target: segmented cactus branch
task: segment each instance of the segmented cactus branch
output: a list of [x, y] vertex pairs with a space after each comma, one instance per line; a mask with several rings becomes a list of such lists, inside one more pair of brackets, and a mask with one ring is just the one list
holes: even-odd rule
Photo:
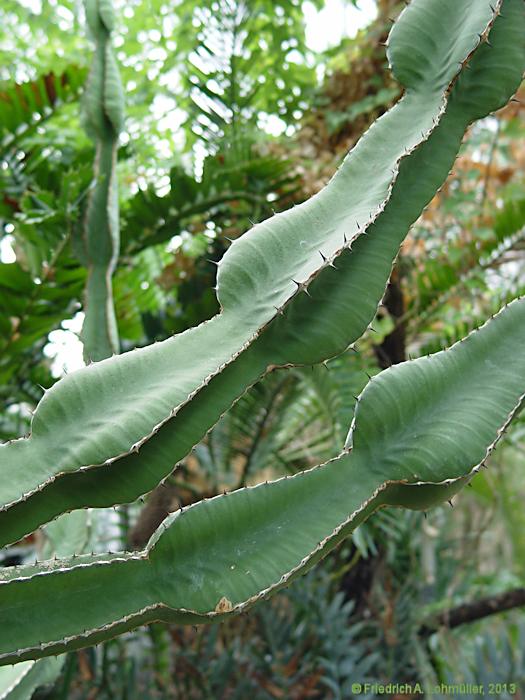
[[[525, 8], [523, 0], [504, 0], [493, 6], [484, 0], [413, 0], [391, 30], [387, 50], [395, 77], [406, 87], [402, 100], [365, 133], [329, 184], [309, 201], [258, 225], [231, 246], [218, 267], [217, 292], [222, 311], [210, 321], [157, 345], [96, 363], [65, 378], [45, 394], [34, 416], [31, 435], [0, 447], [0, 542], [12, 542], [65, 510], [93, 505], [105, 506], [130, 501], [157, 485], [245, 390], [272, 368], [317, 363], [341, 353], [363, 333], [376, 311], [400, 245], [409, 228], [445, 180], [469, 124], [504, 105], [520, 84], [525, 63]], [[0, 573], [0, 625], [14, 633], [0, 642], [0, 664], [42, 657], [93, 644], [149, 621], [206, 622], [241, 611], [303, 573], [381, 506], [425, 509], [450, 498], [478, 471], [522, 403], [525, 390], [525, 300], [521, 298], [449, 351], [399, 365], [373, 378], [359, 397], [346, 446], [336, 459], [297, 475], [205, 500], [168, 517], [142, 552], [71, 557], [12, 569]], [[104, 27], [106, 42], [112, 25], [108, 2], [88, 4], [90, 26]], [[95, 127], [117, 115], [111, 102], [91, 115]]]
[[[45, 395], [34, 417], [31, 436], [0, 449], [0, 469], [18, 477], [1, 482], [0, 535], [4, 543], [20, 536], [21, 522], [32, 528], [55, 515], [66, 496], [70, 508], [127, 502], [152, 489], [253, 382], [272, 367], [318, 362], [341, 352], [366, 329], [381, 298], [400, 243], [409, 227], [448, 175], [467, 123], [503, 105], [519, 84], [524, 47], [512, 41], [521, 30], [520, 16], [515, 24], [508, 21], [506, 32], [513, 39], [490, 49], [479, 37], [491, 27], [499, 10], [480, 0], [459, 4], [451, 1], [446, 23], [440, 2], [421, 0], [408, 7], [392, 30], [389, 48], [394, 72], [405, 80], [406, 93], [401, 102], [375, 124], [352, 151], [327, 187], [306, 203], [260, 224], [232, 245], [218, 267], [218, 295], [223, 310], [214, 319], [162, 343], [90, 366], [63, 380]], [[407, 74], [404, 63], [415, 47], [406, 37], [421, 30], [422, 48], [430, 46], [431, 67], [425, 66], [418, 75]], [[61, 443], [52, 438], [56, 424], [60, 424]], [[423, 38], [435, 34], [433, 43]], [[521, 9], [512, 3], [514, 14]], [[468, 60], [470, 71], [462, 70]]]
[[[182, 623], [207, 622], [241, 611], [280, 588], [308, 569], [376, 510], [387, 505], [423, 510], [450, 499], [480, 468], [523, 401], [525, 390], [525, 354], [516, 351], [525, 341], [525, 298], [508, 305], [492, 320], [447, 351], [394, 366], [373, 378], [358, 398], [351, 434], [351, 444], [335, 460], [298, 474], [201, 501], [168, 517], [142, 552], [80, 557], [21, 567], [0, 573], [0, 625], [14, 632], [0, 640], [0, 664], [48, 655], [98, 642], [152, 620]], [[88, 592], [90, 605], [84, 604]]]
[[81, 256], [88, 270], [88, 275], [85, 294], [85, 318], [82, 331], [85, 359], [90, 362], [104, 359], [118, 352], [118, 334], [114, 308], [112, 288], [112, 276], [119, 253], [119, 209], [116, 170], [118, 139], [124, 123], [124, 98], [117, 64], [111, 46], [111, 33], [114, 27], [114, 16], [111, 0], [85, 0], [86, 20], [95, 44], [93, 60], [82, 102], [82, 120], [87, 132], [96, 144], [96, 157], [94, 169], [94, 180], [88, 196], [83, 229]]

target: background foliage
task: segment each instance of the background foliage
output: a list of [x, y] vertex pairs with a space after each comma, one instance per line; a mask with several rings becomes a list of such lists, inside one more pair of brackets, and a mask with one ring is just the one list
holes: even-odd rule
[[[319, 189], [369, 124], [398, 98], [381, 44], [399, 7], [395, 0], [377, 0], [377, 18], [362, 31], [321, 53], [312, 52], [305, 39], [305, 6], [298, 0], [135, 1], [121, 4], [115, 44], [127, 97], [127, 120], [118, 163], [122, 211], [122, 251], [114, 282], [121, 351], [163, 339], [215, 314], [214, 261], [254, 222], [294, 205]], [[37, 691], [38, 697], [89, 698], [350, 698], [352, 682], [512, 682], [525, 693], [525, 618], [520, 608], [453, 628], [427, 628], [432, 617], [466, 602], [524, 588], [523, 496], [524, 425], [519, 421], [454, 512], [380, 512], [313, 572], [249, 616], [207, 629], [181, 629], [154, 625], [94, 649], [69, 655], [58, 681]], [[274, 372], [248, 392], [196, 448], [163, 489], [107, 518], [94, 510], [95, 547], [142, 546], [168, 511], [206, 496], [313, 465], [333, 454], [333, 444], [342, 444], [355, 399], [370, 375], [389, 365], [447, 346], [525, 289], [524, 107], [518, 100], [471, 129], [449, 179], [408, 236], [372, 331], [352, 351], [322, 367]], [[80, 2], [5, 2], [0, 10], [0, 331], [0, 439], [22, 435], [41, 393], [64, 372], [61, 343], [66, 343], [70, 365], [80, 324], [84, 273], [71, 244], [82, 221], [91, 175], [94, 148], [79, 125], [78, 104], [90, 57]], [[29, 560], [49, 540], [50, 534], [39, 534], [1, 552], [3, 566]]]

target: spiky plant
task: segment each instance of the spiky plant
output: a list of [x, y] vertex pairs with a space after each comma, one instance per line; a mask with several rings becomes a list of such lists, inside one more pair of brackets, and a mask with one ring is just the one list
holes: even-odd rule
[[[404, 86], [404, 97], [368, 130], [327, 186], [309, 201], [258, 225], [231, 246], [218, 265], [216, 290], [221, 312], [210, 321], [158, 344], [95, 363], [68, 376], [46, 392], [33, 417], [30, 435], [3, 445], [0, 451], [0, 541], [5, 546], [68, 510], [95, 506], [107, 507], [132, 501], [156, 487], [248, 388], [274, 368], [316, 364], [340, 354], [366, 330], [382, 298], [397, 251], [408, 230], [448, 175], [468, 124], [503, 106], [518, 87], [525, 64], [525, 9], [522, 0], [501, 0], [494, 6], [486, 0], [412, 0], [390, 32], [387, 53], [394, 76]], [[525, 391], [524, 321], [525, 300], [519, 298], [450, 350], [393, 367], [374, 377], [360, 394], [344, 450], [331, 461], [289, 477], [202, 501], [168, 516], [143, 551], [76, 556], [13, 568], [0, 574], [0, 624], [11, 633], [0, 640], [0, 664], [34, 659], [93, 644], [152, 620], [182, 623], [209, 622], [243, 611], [304, 573], [376, 510], [389, 505], [423, 510], [450, 498], [479, 470], [521, 405]], [[103, 225], [86, 227], [97, 283], [87, 296], [103, 306], [107, 328], [115, 227], [111, 183], [119, 94], [105, 40], [100, 42], [101, 58], [90, 81], [104, 90], [86, 92], [86, 108], [113, 130], [103, 148], [104, 178], [98, 182]], [[110, 2], [99, 0], [91, 5], [100, 32], [111, 30]]]

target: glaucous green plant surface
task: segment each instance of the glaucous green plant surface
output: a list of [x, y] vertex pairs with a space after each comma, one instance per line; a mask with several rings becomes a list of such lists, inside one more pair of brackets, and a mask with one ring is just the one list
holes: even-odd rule
[[[41, 555], [43, 559], [59, 556], [64, 557], [86, 552], [93, 545], [93, 534], [91, 530], [91, 516], [90, 511], [78, 511], [71, 513], [66, 513], [44, 528], [44, 542], [41, 548]], [[10, 666], [1, 666], [0, 671], [0, 698], [18, 699], [22, 700], [31, 697], [36, 688], [53, 682], [61, 671], [65, 657], [61, 656], [27, 661]]]
[[83, 119], [87, 133], [96, 142], [95, 176], [93, 186], [89, 194], [84, 223], [84, 234], [79, 244], [82, 258], [88, 270], [85, 298], [85, 318], [82, 334], [84, 345], [84, 355], [88, 361], [99, 361], [118, 352], [118, 334], [114, 308], [111, 278], [118, 258], [119, 248], [119, 208], [116, 177], [116, 157], [119, 134], [122, 129], [124, 120], [124, 98], [118, 69], [111, 45], [111, 33], [115, 24], [112, 3], [107, 1], [88, 0], [85, 5], [87, 23], [96, 45], [93, 61], [83, 98]]
[[[219, 265], [217, 288], [223, 311], [211, 321], [161, 343], [110, 361], [94, 364], [59, 383], [46, 394], [35, 414], [30, 438], [14, 442], [0, 452], [0, 472], [6, 467], [17, 479], [4, 480], [0, 493], [0, 543], [10, 543], [60, 513], [65, 499], [71, 508], [111, 505], [130, 501], [153, 488], [201, 438], [240, 394], [272, 367], [320, 362], [341, 352], [361, 335], [374, 315], [402, 239], [448, 174], [468, 123], [503, 105], [518, 84], [521, 74], [520, 22], [493, 28], [501, 37], [501, 62], [493, 61], [497, 54], [478, 36], [496, 19], [487, 3], [451, 7], [451, 18], [456, 15], [456, 23], [443, 28], [445, 59], [434, 58], [419, 80], [404, 68], [413, 49], [406, 36], [420, 25], [431, 33], [440, 13], [432, 3], [410, 5], [392, 30], [390, 58], [408, 84], [405, 98], [369, 130], [325, 189], [305, 204], [265, 221], [233, 245]], [[56, 443], [51, 424], [59, 424], [63, 441]], [[509, 45], [503, 34], [510, 29], [517, 40]], [[458, 76], [461, 57], [470, 66]], [[274, 279], [269, 261], [278, 261]], [[75, 420], [62, 420], [73, 409]], [[428, 115], [429, 103], [436, 108]]]
[[[504, 0], [494, 6], [484, 0], [413, 0], [391, 30], [387, 51], [394, 75], [405, 88], [403, 99], [367, 132], [326, 187], [308, 202], [258, 225], [229, 249], [218, 268], [217, 293], [222, 312], [210, 321], [154, 346], [99, 362], [68, 376], [45, 394], [33, 418], [31, 435], [0, 448], [0, 540], [8, 544], [68, 509], [128, 502], [154, 488], [249, 386], [275, 367], [317, 363], [341, 353], [365, 331], [382, 297], [398, 248], [410, 227], [448, 175], [467, 125], [504, 105], [519, 85], [525, 65], [525, 10], [522, 0]], [[242, 610], [303, 573], [375, 510], [386, 505], [424, 509], [451, 497], [480, 466], [521, 404], [525, 388], [525, 360], [517, 351], [523, 344], [525, 301], [519, 299], [451, 350], [388, 370], [372, 380], [359, 398], [347, 444], [339, 458], [296, 476], [206, 500], [168, 517], [143, 552], [74, 557], [11, 569], [0, 575], [0, 623], [13, 634], [0, 642], [0, 663], [33, 659], [92, 644], [149, 621], [205, 622]], [[96, 3], [100, 13], [109, 3]]]

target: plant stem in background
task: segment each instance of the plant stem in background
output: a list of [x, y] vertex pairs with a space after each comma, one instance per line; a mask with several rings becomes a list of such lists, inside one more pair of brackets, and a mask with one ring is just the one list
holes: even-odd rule
[[124, 98], [117, 64], [112, 51], [110, 35], [114, 25], [114, 17], [111, 3], [107, 0], [86, 0], [85, 4], [87, 24], [95, 43], [95, 52], [83, 99], [82, 118], [86, 131], [96, 144], [96, 154], [93, 184], [88, 199], [83, 228], [82, 253], [88, 273], [85, 295], [85, 319], [82, 331], [85, 361], [99, 361], [117, 353], [119, 347], [111, 281], [119, 251], [119, 209], [116, 174], [118, 139], [124, 120]]

